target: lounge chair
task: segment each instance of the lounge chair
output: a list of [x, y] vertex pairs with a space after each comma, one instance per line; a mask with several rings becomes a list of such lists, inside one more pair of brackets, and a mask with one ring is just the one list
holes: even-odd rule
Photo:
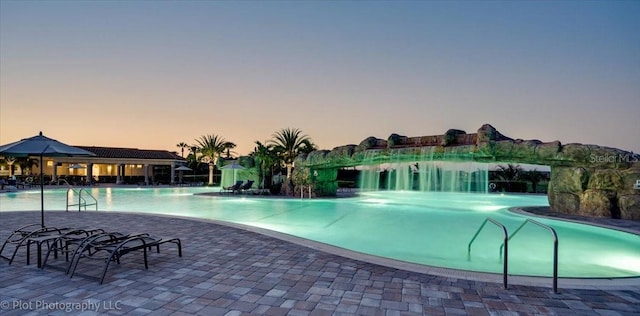
[[[60, 235], [69, 230], [69, 228], [41, 227], [41, 224], [31, 224], [19, 228], [13, 231], [5, 241], [0, 249], [0, 258], [7, 259], [11, 265], [15, 258], [17, 253], [20, 248], [26, 246], [27, 250], [27, 265], [30, 264], [30, 248], [32, 243], [37, 243], [39, 251], [41, 246], [42, 242], [48, 241], [47, 237]], [[12, 257], [7, 257], [1, 254], [7, 245], [13, 245], [14, 247]], [[40, 260], [40, 255], [37, 259]]]
[[240, 187], [239, 191], [242, 193], [247, 193], [252, 192], [252, 186], [254, 182], [254, 180], [248, 180], [247, 183], [246, 183]]
[[221, 193], [235, 193], [238, 191], [239, 191], [243, 184], [243, 180], [238, 180], [234, 185], [227, 187], [223, 187], [220, 192]]
[[155, 247], [159, 253], [159, 245], [166, 243], [173, 243], [177, 245], [179, 257], [182, 257], [182, 250], [180, 238], [168, 237], [153, 237], [146, 234], [123, 235], [118, 233], [105, 233], [88, 237], [79, 244], [69, 265], [67, 272], [72, 278], [81, 258], [96, 259], [105, 262], [102, 274], [100, 278], [100, 285], [104, 281], [109, 265], [112, 261], [120, 262], [121, 257], [126, 254], [142, 250], [144, 259], [145, 269], [148, 269], [147, 253], [150, 248]]
[[[59, 253], [65, 255], [66, 260], [68, 263], [70, 254], [74, 254], [77, 248], [85, 239], [105, 233], [104, 229], [75, 229], [57, 236], [49, 244], [48, 250], [39, 267], [43, 270], [47, 262], [52, 250], [56, 259]], [[41, 252], [39, 248], [39, 257]]]

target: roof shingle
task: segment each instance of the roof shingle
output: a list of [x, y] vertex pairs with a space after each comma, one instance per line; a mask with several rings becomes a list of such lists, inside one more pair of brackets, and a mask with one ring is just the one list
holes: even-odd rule
[[165, 150], [145, 150], [130, 148], [101, 147], [86, 146], [74, 146], [89, 151], [97, 155], [95, 157], [104, 158], [119, 158], [142, 159], [155, 159], [178, 160], [185, 160], [174, 152], [170, 152]]

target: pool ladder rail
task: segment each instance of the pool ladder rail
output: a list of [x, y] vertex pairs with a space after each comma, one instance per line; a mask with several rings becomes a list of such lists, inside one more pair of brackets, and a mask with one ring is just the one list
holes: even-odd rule
[[[553, 249], [553, 292], [558, 293], [557, 287], [558, 281], [558, 239], [556, 231], [551, 227], [541, 223], [532, 219], [526, 219], [510, 236], [504, 225], [494, 219], [487, 217], [483, 222], [474, 235], [468, 245], [468, 260], [471, 260], [471, 248], [472, 244], [485, 226], [489, 222], [493, 223], [503, 231], [503, 242], [500, 247], [499, 253], [500, 259], [503, 263], [503, 285], [506, 290], [508, 287], [508, 242], [516, 235], [517, 235], [524, 226], [529, 223], [536, 225], [549, 230], [552, 235], [554, 244]], [[502, 259], [504, 255], [504, 262]]]
[[[84, 188], [77, 190], [71, 187], [67, 190], [66, 199], [66, 211], [68, 212], [70, 206], [78, 206], [78, 211], [82, 211], [82, 207], [86, 211], [88, 206], [95, 206], [95, 210], [98, 211], [98, 201]], [[78, 196], [77, 203], [73, 203], [76, 201], [70, 201], [70, 192]], [[84, 197], [83, 195], [84, 192]]]

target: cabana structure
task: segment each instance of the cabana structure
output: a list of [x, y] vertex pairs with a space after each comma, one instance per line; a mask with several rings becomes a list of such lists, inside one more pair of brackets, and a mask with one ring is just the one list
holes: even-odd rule
[[87, 157], [45, 157], [43, 164], [43, 173], [50, 178], [51, 183], [58, 183], [63, 179], [81, 184], [89, 184], [94, 182], [124, 184], [143, 184], [148, 185], [163, 182], [174, 184], [176, 180], [176, 169], [187, 161], [176, 153], [163, 150], [150, 150], [127, 148], [84, 146], [74, 146], [95, 153], [95, 156]]

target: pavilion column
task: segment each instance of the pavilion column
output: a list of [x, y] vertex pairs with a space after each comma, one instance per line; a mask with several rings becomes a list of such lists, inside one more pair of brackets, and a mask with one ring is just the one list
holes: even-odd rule
[[150, 183], [149, 182], [149, 170], [150, 166], [148, 164], [144, 164], [144, 182], [147, 187]]
[[57, 184], [58, 177], [57, 174], [57, 163], [54, 159], [52, 162], [52, 183], [56, 183]]
[[116, 184], [122, 184], [123, 182], [122, 177], [123, 177], [122, 173], [123, 169], [123, 165], [121, 164], [117, 164], [116, 171], [117, 175], [116, 180]]
[[91, 185], [93, 182], [93, 163], [87, 163], [86, 179], [86, 183], [89, 185]]
[[170, 178], [170, 182], [171, 184], [175, 184], [175, 168], [176, 168], [174, 164], [171, 165]]

